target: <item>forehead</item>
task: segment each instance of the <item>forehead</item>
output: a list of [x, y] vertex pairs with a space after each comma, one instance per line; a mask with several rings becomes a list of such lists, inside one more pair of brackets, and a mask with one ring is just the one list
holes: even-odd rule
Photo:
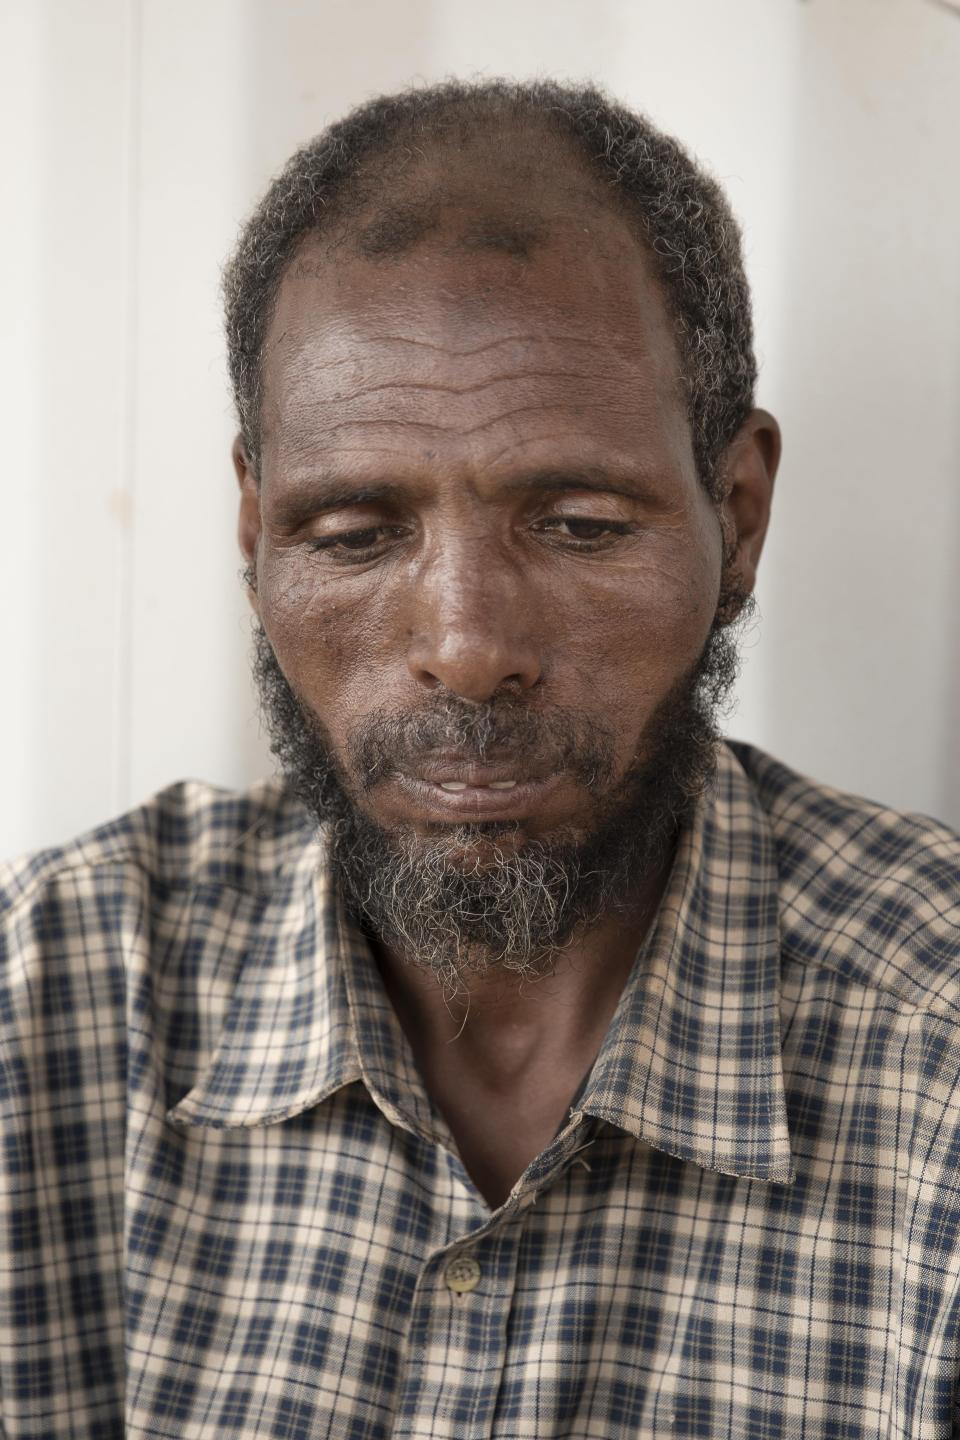
[[417, 243], [397, 254], [364, 254], [361, 247], [312, 239], [303, 246], [284, 277], [265, 346], [262, 427], [265, 466], [312, 466], [325, 457], [346, 465], [418, 463], [425, 454], [480, 466], [547, 460], [551, 443], [589, 462], [599, 448], [630, 455], [689, 440], [678, 350], [671, 316], [643, 249], [620, 216], [594, 206], [524, 220], [528, 244], [509, 246], [502, 215], [452, 207]]

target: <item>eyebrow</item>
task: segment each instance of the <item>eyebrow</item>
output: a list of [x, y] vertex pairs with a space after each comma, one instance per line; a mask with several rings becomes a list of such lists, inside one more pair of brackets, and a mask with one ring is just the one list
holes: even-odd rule
[[651, 487], [640, 466], [629, 472], [606, 470], [600, 467], [555, 467], [534, 471], [507, 482], [504, 487], [508, 492], [520, 489], [526, 489], [537, 492], [551, 492], [571, 490], [583, 490], [601, 493], [616, 493], [632, 498], [642, 498], [650, 493]]
[[[286, 524], [298, 523], [312, 515], [365, 504], [394, 503], [408, 497], [416, 484], [399, 478], [367, 482], [351, 482], [341, 477], [317, 475], [298, 482], [291, 494], [278, 502], [277, 508]], [[532, 493], [557, 493], [579, 491], [622, 495], [632, 499], [650, 498], [652, 490], [641, 468], [629, 473], [605, 470], [600, 467], [549, 467], [525, 473], [504, 481], [498, 489], [508, 494], [525, 491]]]

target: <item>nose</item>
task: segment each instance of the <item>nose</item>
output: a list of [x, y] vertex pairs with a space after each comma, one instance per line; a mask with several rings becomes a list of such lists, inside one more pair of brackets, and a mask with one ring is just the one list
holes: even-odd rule
[[436, 560], [420, 578], [410, 616], [409, 669], [419, 684], [431, 689], [441, 687], [474, 703], [483, 703], [503, 687], [527, 690], [538, 683], [542, 670], [541, 650], [531, 634], [534, 599], [524, 593], [522, 579], [512, 566], [498, 562], [485, 546], [481, 552], [465, 556], [463, 550]]

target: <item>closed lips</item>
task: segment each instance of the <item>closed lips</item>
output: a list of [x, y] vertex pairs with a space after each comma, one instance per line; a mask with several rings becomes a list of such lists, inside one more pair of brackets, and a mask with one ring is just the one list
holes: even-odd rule
[[[517, 782], [514, 778], [509, 780], [489, 781], [482, 785], [474, 784], [469, 788], [487, 788], [493, 790], [509, 790], [515, 788]], [[460, 792], [468, 789], [468, 782], [456, 780], [436, 782], [443, 790], [453, 792]]]

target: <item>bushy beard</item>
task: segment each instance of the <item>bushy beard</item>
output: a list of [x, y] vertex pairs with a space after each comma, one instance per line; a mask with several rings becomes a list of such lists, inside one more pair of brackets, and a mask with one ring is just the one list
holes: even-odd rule
[[[336, 758], [320, 721], [293, 692], [260, 625], [255, 626], [254, 674], [272, 745], [290, 787], [328, 830], [334, 876], [349, 911], [371, 938], [381, 940], [412, 963], [431, 971], [448, 993], [460, 992], [468, 976], [497, 968], [531, 980], [551, 970], [564, 946], [606, 914], [635, 905], [641, 882], [663, 866], [714, 770], [718, 738], [717, 719], [737, 673], [737, 650], [729, 628], [716, 622], [697, 666], [672, 689], [647, 726], [640, 751], [626, 774], [614, 779], [614, 737], [591, 716], [556, 707], [541, 712], [521, 697], [511, 696], [476, 705], [444, 692], [408, 714], [379, 710], [364, 716], [349, 739], [346, 769]], [[539, 774], [564, 770], [573, 775], [594, 801], [594, 822], [588, 834], [563, 831], [517, 843], [521, 826], [501, 821], [433, 825], [419, 835], [412, 828], [388, 832], [362, 809], [362, 797], [393, 771], [416, 772], [418, 758], [446, 749], [482, 763], [501, 753], [538, 761]]]

